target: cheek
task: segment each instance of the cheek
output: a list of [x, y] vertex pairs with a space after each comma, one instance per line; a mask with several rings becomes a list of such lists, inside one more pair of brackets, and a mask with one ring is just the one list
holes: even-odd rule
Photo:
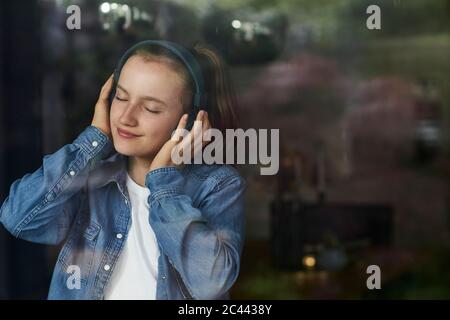
[[120, 111], [116, 104], [113, 102], [110, 109], [110, 122], [113, 123], [118, 122], [115, 120], [118, 120], [120, 116]]
[[146, 125], [145, 132], [145, 144], [151, 148], [157, 149], [161, 147], [171, 138], [172, 132], [176, 127], [178, 123], [175, 118], [176, 123], [174, 124], [173, 116], [165, 119], [149, 119]]
[[148, 139], [152, 139], [157, 140], [154, 142], [161, 142], [158, 140], [168, 140], [170, 137], [172, 131], [171, 130], [171, 121], [164, 120], [154, 118], [156, 119], [148, 119], [146, 122], [145, 134]]

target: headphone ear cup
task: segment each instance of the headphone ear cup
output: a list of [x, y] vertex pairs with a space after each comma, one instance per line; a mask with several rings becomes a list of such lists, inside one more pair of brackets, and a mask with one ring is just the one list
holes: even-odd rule
[[191, 111], [189, 112], [188, 121], [186, 126], [185, 129], [189, 131], [192, 129], [194, 122], [197, 116], [198, 111], [199, 111], [197, 107], [195, 106], [193, 106]]
[[113, 82], [108, 99], [109, 101], [109, 103], [110, 107], [116, 94], [116, 90], [117, 82], [118, 82], [117, 80], [119, 76], [118, 73], [118, 69], [117, 67], [114, 71], [113, 76]]

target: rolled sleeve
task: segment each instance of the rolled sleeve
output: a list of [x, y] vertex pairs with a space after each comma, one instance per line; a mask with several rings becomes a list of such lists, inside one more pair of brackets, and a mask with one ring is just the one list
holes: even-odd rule
[[180, 170], [177, 167], [171, 166], [169, 167], [164, 167], [156, 169], [151, 171], [146, 175], [145, 184], [150, 191], [150, 200], [158, 200], [164, 197], [175, 195], [181, 195], [185, 181], [184, 177]]
[[113, 143], [106, 134], [96, 127], [91, 125], [86, 128], [74, 141], [73, 143], [77, 146], [91, 158], [103, 158], [107, 156], [113, 149]]

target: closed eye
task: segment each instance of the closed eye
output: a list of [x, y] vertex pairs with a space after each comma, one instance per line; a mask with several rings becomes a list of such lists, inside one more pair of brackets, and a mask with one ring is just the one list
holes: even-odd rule
[[145, 108], [148, 112], [157, 114], [161, 112], [160, 111], [156, 111], [146, 108]]
[[121, 98], [117, 96], [115, 96], [115, 100], [116, 99], [120, 101], [128, 101], [125, 99]]

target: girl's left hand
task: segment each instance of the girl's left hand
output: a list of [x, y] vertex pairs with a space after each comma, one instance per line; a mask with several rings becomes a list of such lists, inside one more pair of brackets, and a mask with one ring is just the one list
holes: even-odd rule
[[[172, 138], [165, 143], [153, 160], [149, 169], [151, 171], [161, 167], [176, 166], [172, 161], [171, 155], [172, 151], [175, 147], [179, 148], [183, 151], [190, 144], [192, 159], [194, 156], [194, 146], [198, 141], [199, 137], [203, 137], [206, 131], [211, 128], [207, 112], [202, 109], [197, 115], [196, 120], [190, 132], [180, 141], [182, 137], [179, 133], [175, 133]], [[189, 115], [184, 114], [179, 121], [177, 129], [185, 129]], [[202, 148], [210, 142], [201, 138]]]

